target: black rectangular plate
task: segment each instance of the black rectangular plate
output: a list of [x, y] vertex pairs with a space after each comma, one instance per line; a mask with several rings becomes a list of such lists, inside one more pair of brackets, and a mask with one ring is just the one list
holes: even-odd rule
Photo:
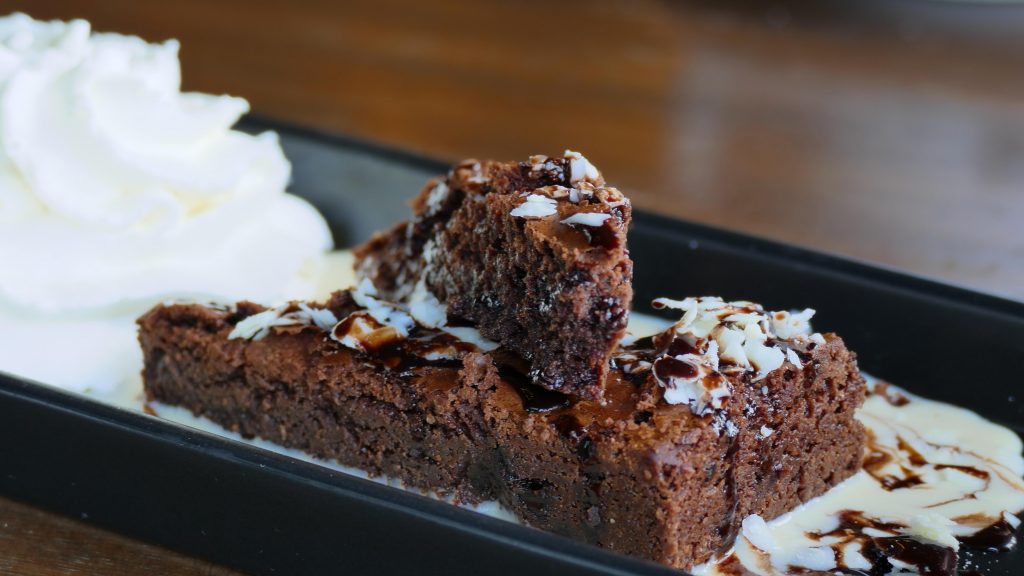
[[[0, 494], [254, 574], [452, 574], [665, 575], [678, 572], [492, 518], [239, 443], [0, 374]], [[980, 294], [806, 250], [642, 212], [636, 215], [630, 238], [639, 310], [655, 296], [713, 295], [758, 301], [773, 309], [816, 307], [816, 329], [838, 332], [859, 355], [862, 368], [920, 394], [969, 407], [1020, 432], [1024, 430], [1024, 404], [1018, 399], [1024, 350], [1024, 304]], [[276, 129], [294, 166], [292, 191], [311, 200], [327, 216], [339, 246], [353, 245], [408, 214], [405, 203], [430, 176], [444, 173], [444, 163], [345, 138], [251, 119], [246, 129]], [[993, 559], [982, 553], [973, 556], [994, 575], [1024, 574], [1024, 555], [1016, 551]]]

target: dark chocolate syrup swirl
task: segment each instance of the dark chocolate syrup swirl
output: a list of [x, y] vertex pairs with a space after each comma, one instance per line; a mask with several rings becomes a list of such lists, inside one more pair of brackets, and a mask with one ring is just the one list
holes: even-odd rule
[[[891, 449], [880, 445], [869, 430], [867, 444], [868, 452], [863, 464], [863, 469], [876, 480], [882, 488], [888, 491], [911, 488], [924, 484], [923, 478], [913, 469], [929, 466], [936, 470], [951, 469], [983, 480], [986, 484], [982, 489], [966, 494], [955, 500], [935, 503], [929, 507], [936, 507], [959, 500], [976, 498], [978, 493], [987, 489], [991, 480], [989, 472], [970, 466], [939, 463], [932, 464], [903, 438], [897, 435], [897, 446], [902, 458], [898, 457]], [[896, 463], [900, 474], [887, 474], [882, 471], [889, 463]], [[903, 460], [909, 463], [913, 468], [903, 465]]]
[[[887, 491], [909, 488], [925, 483], [916, 472], [901, 463], [896, 464], [900, 471], [899, 475], [882, 473], [883, 469], [897, 460], [895, 455], [887, 448], [879, 444], [869, 430], [867, 444], [868, 452], [863, 464], [864, 470], [879, 482], [880, 486]], [[907, 455], [907, 460], [915, 466], [925, 466], [928, 462], [902, 438], [898, 438], [899, 449]]]
[[[837, 567], [828, 573], [856, 576], [886, 576], [894, 570], [893, 559], [914, 566], [921, 576], [955, 576], [958, 558], [957, 551], [949, 547], [899, 534], [906, 526], [898, 523], [885, 522], [865, 516], [861, 511], [845, 510], [840, 515], [838, 528], [825, 533], [807, 532], [809, 539], [820, 540], [826, 537], [836, 540], [830, 545], [836, 553]], [[962, 545], [970, 548], [994, 550], [1008, 550], [1016, 544], [1016, 529], [1003, 518], [990, 526], [972, 535], [958, 538]], [[859, 544], [859, 552], [872, 566], [867, 569], [847, 567], [843, 562], [842, 550], [849, 544]], [[893, 536], [873, 536], [865, 533], [866, 528], [876, 532], [889, 533]], [[799, 567], [790, 567], [792, 573], [801, 573], [806, 571]]]
[[[857, 576], [886, 576], [893, 571], [893, 559], [914, 566], [922, 576], [956, 576], [957, 554], [952, 548], [919, 540], [911, 537], [898, 535], [901, 529], [906, 528], [901, 524], [881, 521], [867, 517], [860, 511], [846, 510], [840, 513], [839, 527], [826, 533], [807, 533], [808, 537], [818, 540], [827, 537], [839, 540], [830, 545], [836, 552], [837, 567], [830, 573]], [[845, 565], [840, 551], [850, 544], [859, 544], [859, 552], [871, 565], [869, 569], [851, 568]], [[865, 529], [894, 534], [893, 536], [871, 536], [865, 533]], [[800, 572], [800, 567], [793, 567], [792, 572]]]
[[671, 378], [688, 379], [695, 378], [699, 374], [698, 370], [693, 364], [683, 361], [671, 356], [663, 356], [654, 361], [653, 366], [655, 375], [663, 382], [669, 382]]
[[[887, 576], [891, 574], [918, 574], [924, 576], [957, 576], [958, 552], [951, 547], [906, 534], [908, 526], [899, 523], [879, 521], [853, 509], [840, 512], [838, 527], [826, 533], [810, 532], [805, 534], [808, 538], [819, 541], [827, 537], [837, 565], [829, 570], [815, 571], [799, 566], [788, 566], [785, 573], [806, 575]], [[974, 498], [989, 487], [993, 474], [984, 469], [962, 464], [932, 463], [904, 437], [896, 436], [896, 447], [880, 444], [869, 430], [864, 468], [884, 490], [892, 491], [925, 487], [921, 469], [952, 470], [984, 481], [985, 487], [962, 495], [956, 499], [931, 505], [933, 507]], [[1016, 527], [1004, 518], [996, 519], [982, 515], [968, 515], [954, 520], [965, 526], [979, 526], [988, 521], [987, 527], [969, 536], [958, 537], [962, 547], [998, 552], [1010, 549], [1017, 544]], [[749, 573], [735, 555], [730, 555], [715, 567], [723, 574], [745, 576]], [[908, 397], [881, 384], [872, 391], [894, 406], [903, 406], [912, 401]], [[870, 567], [850, 567], [844, 563], [847, 546], [859, 551]], [[963, 571], [959, 576], [981, 576], [980, 571]], [[933, 445], [937, 447], [959, 450], [955, 447]]]
[[675, 337], [665, 345], [665, 349], [664, 354], [668, 356], [675, 356], [696, 353], [697, 351], [693, 344], [683, 338]]
[[623, 346], [620, 350], [611, 360], [612, 367], [622, 372], [623, 376], [635, 385], [641, 384], [647, 377], [647, 371], [652, 367], [651, 362], [655, 355], [653, 338], [649, 336], [637, 340], [627, 346]]
[[[860, 512], [848, 510], [840, 514], [840, 526], [827, 534], [811, 533], [807, 536], [817, 540], [824, 536], [839, 537], [839, 542], [831, 545], [836, 552], [837, 566], [833, 573], [863, 576], [886, 576], [893, 568], [892, 559], [914, 566], [920, 574], [932, 576], [956, 576], [957, 553], [952, 548], [902, 535], [902, 525], [883, 522], [866, 517]], [[869, 434], [868, 444], [869, 450], [863, 467], [885, 489], [890, 491], [915, 487], [923, 483], [915, 469], [931, 465], [936, 470], [949, 469], [981, 479], [987, 483], [990, 479], [990, 473], [971, 466], [939, 463], [932, 464], [904, 438], [897, 436], [897, 452], [882, 446]], [[998, 550], [1007, 550], [1016, 544], [1015, 528], [1003, 518], [988, 527], [970, 536], [958, 538], [965, 547]], [[861, 553], [872, 565], [868, 570], [854, 569], [843, 565], [840, 550], [849, 543], [859, 543]], [[896, 463], [900, 474], [884, 474], [881, 470], [891, 463]], [[865, 534], [866, 527], [894, 535], [881, 537]], [[961, 498], [974, 498], [976, 493], [970, 493]]]
[[[859, 512], [847, 511], [842, 514], [840, 527], [828, 535], [843, 532], [850, 536], [846, 542], [861, 541], [862, 554], [873, 564], [869, 571], [854, 570], [840, 566], [838, 573], [871, 576], [885, 576], [892, 567], [888, 557], [916, 566], [922, 575], [956, 576], [957, 552], [951, 548], [903, 536], [883, 537], [871, 537], [863, 533], [864, 527], [898, 533], [900, 526], [882, 523], [865, 517]], [[867, 454], [863, 467], [887, 491], [913, 488], [925, 483], [915, 469], [930, 466], [936, 470], [950, 469], [989, 482], [991, 473], [971, 466], [939, 463], [931, 463], [904, 438], [897, 435], [898, 455], [879, 444], [869, 432]], [[963, 545], [972, 548], [1004, 550], [1012, 548], [1016, 544], [1015, 530], [1004, 518], [973, 535], [959, 538]], [[902, 406], [910, 401], [904, 396], [883, 387], [875, 390], [894, 406]], [[891, 463], [896, 463], [900, 474], [885, 474], [881, 470]], [[960, 497], [964, 499], [976, 498], [976, 491]]]
[[670, 382], [672, 378], [691, 379], [699, 376], [699, 370], [695, 365], [677, 358], [679, 356], [697, 353], [696, 349], [690, 341], [671, 334], [662, 333], [653, 337], [649, 336], [637, 340], [632, 344], [623, 348], [613, 360], [614, 365], [623, 370], [624, 374], [637, 385], [644, 378], [646, 368], [651, 368], [658, 379], [663, 382]]
[[722, 574], [728, 576], [759, 576], [756, 574], [748, 570], [735, 555], [730, 555], [727, 559], [716, 566], [716, 570]]
[[922, 576], [956, 576], [957, 554], [952, 548], [925, 542], [909, 537], [887, 537], [883, 538], [872, 538], [860, 549], [863, 556], [873, 565], [869, 571], [849, 570], [845, 573], [869, 576], [885, 576], [891, 573], [893, 566], [889, 559], [895, 559], [916, 567]]
[[986, 481], [990, 479], [990, 475], [989, 472], [965, 465], [941, 464], [935, 464], [934, 467], [936, 470], [949, 469], [956, 470], [960, 472]]
[[925, 466], [929, 463], [928, 460], [915, 449], [901, 436], [897, 436], [897, 444], [900, 451], [906, 454], [908, 461], [914, 466], [918, 467]]
[[869, 392], [869, 394], [880, 396], [893, 406], [897, 407], [901, 407], [910, 403], [910, 399], [906, 396], [898, 391], [893, 389], [888, 383], [879, 381], [875, 383], [874, 387]]
[[[340, 340], [347, 335], [352, 338], [358, 347], [353, 352], [371, 357], [391, 372], [398, 372], [402, 377], [410, 376], [414, 368], [456, 368], [461, 366], [464, 355], [478, 350], [475, 346], [444, 332], [425, 329], [415, 326], [406, 337], [402, 337], [391, 327], [381, 325], [366, 313], [356, 312], [345, 318], [332, 329], [332, 338], [342, 346]], [[369, 332], [363, 332], [353, 326], [357, 320], [361, 320], [364, 326], [373, 329]]]
[[984, 529], [972, 535], [957, 538], [964, 545], [970, 547], [980, 549], [997, 550], [1008, 550], [1013, 548], [1017, 542], [1016, 533], [1016, 529], [1008, 522], [1004, 519], [1000, 519], [999, 521]]

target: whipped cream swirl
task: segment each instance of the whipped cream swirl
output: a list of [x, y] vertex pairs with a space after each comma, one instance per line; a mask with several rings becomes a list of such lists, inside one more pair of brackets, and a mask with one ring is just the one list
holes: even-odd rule
[[285, 193], [291, 169], [273, 132], [252, 136], [231, 128], [250, 107], [242, 98], [180, 92], [181, 75], [176, 40], [152, 45], [136, 37], [93, 33], [85, 20], [40, 22], [19, 13], [0, 19], [0, 306], [21, 314], [95, 315], [111, 308], [137, 311], [169, 296], [232, 301], [243, 298], [270, 303], [307, 296], [314, 286], [319, 258], [331, 245], [329, 230], [321, 217], [308, 203]]

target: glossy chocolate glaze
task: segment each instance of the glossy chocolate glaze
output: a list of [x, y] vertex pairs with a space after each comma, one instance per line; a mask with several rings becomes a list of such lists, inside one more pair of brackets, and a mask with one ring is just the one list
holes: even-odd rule
[[693, 378], [699, 375], [699, 370], [692, 364], [670, 356], [665, 356], [655, 360], [653, 364], [653, 369], [658, 378], [664, 381], [674, 378]]
[[984, 529], [972, 535], [958, 538], [962, 545], [973, 548], [995, 550], [1008, 550], [1012, 548], [1016, 545], [1017, 541], [1016, 533], [1017, 529], [1004, 519], [1000, 519], [999, 521]]

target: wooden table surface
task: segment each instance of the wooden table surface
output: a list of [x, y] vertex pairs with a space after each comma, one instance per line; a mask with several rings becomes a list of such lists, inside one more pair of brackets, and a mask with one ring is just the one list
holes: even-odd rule
[[[471, 156], [510, 159], [571, 148], [585, 152], [639, 207], [845, 255], [1023, 300], [1024, 292], [1024, 7], [917, 1], [698, 2], [638, 1], [503, 2], [379, 0], [359, 4], [310, 0], [283, 2], [240, 0], [10, 0], [3, 5], [42, 18], [86, 17], [100, 30], [133, 33], [150, 40], [181, 39], [186, 89], [245, 96], [259, 113], [453, 159]], [[0, 499], [0, 573], [25, 575], [228, 574], [226, 570]]]

